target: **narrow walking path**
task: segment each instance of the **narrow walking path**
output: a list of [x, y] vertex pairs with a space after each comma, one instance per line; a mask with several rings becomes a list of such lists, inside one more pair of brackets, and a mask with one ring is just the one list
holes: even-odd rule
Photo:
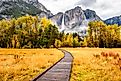
[[64, 50], [61, 50], [65, 55], [63, 59], [62, 59], [56, 64], [49, 69], [45, 72], [34, 79], [31, 81], [69, 81], [70, 79], [70, 75], [72, 67], [72, 63], [73, 59], [72, 55], [68, 52]]

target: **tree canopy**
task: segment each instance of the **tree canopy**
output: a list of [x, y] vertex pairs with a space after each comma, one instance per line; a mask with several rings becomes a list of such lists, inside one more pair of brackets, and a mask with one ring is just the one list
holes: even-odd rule
[[[3, 48], [42, 48], [59, 47], [65, 46], [72, 47], [74, 45], [77, 46], [77, 42], [79, 42], [78, 39], [78, 37], [73, 37], [73, 35], [71, 34], [67, 34], [59, 32], [57, 27], [56, 26], [52, 24], [51, 20], [48, 19], [44, 17], [44, 18], [39, 19], [39, 18], [35, 16], [36, 17], [30, 16], [24, 16], [16, 19], [2, 20], [0, 22], [0, 47]], [[75, 42], [73, 45], [73, 40]]]
[[89, 26], [88, 29], [88, 33], [87, 42], [89, 47], [96, 47], [105, 48], [103, 47], [108, 48], [121, 47], [121, 27], [115, 24], [113, 25], [107, 25], [105, 24], [101, 21], [96, 21], [94, 22], [90, 22], [88, 26]]

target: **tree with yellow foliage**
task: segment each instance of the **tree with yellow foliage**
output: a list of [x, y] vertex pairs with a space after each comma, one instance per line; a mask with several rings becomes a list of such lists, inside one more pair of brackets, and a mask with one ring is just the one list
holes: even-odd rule
[[50, 20], [45, 17], [43, 19], [42, 17], [40, 23], [43, 31], [44, 33], [44, 29], [50, 25], [51, 23], [52, 25], [51, 21], [52, 20]]
[[110, 48], [117, 47], [121, 46], [121, 42], [120, 39], [121, 41], [120, 36], [121, 36], [120, 29], [121, 29], [118, 25], [114, 24], [116, 25], [107, 25], [105, 24], [101, 21], [93, 21], [95, 22], [90, 22], [89, 25], [88, 35], [87, 42], [89, 47], [96, 47], [105, 48], [103, 47]]
[[61, 46], [61, 41], [57, 39], [55, 40], [55, 44], [54, 44], [56, 48], [60, 48]]

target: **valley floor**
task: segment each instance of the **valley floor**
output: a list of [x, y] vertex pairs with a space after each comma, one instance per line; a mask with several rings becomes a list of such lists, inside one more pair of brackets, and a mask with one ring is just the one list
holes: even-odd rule
[[119, 57], [121, 57], [121, 49], [108, 49], [92, 48], [62, 48], [68, 51], [73, 54], [74, 59], [73, 66], [72, 70], [71, 79], [70, 81], [121, 81], [121, 68], [120, 70], [121, 64], [121, 60], [119, 60]]
[[60, 51], [56, 49], [0, 49], [0, 81], [28, 81], [32, 79], [36, 76], [44, 71], [51, 66], [61, 58], [65, 55]]
[[[72, 70], [71, 77], [70, 81], [121, 81], [121, 60], [118, 59], [121, 57], [121, 50], [120, 48], [116, 49], [112, 49], [88, 48], [61, 48], [68, 51], [73, 54], [74, 59], [73, 66]], [[32, 79], [36, 76], [44, 71], [49, 67], [51, 66], [61, 58], [65, 55], [60, 51], [56, 49], [0, 49], [0, 81], [28, 81]]]

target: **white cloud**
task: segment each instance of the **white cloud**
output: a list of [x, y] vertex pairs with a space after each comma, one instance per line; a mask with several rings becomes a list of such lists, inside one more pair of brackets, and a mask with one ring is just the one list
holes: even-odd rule
[[106, 19], [111, 17], [121, 15], [121, 1], [119, 0], [39, 0], [39, 2], [43, 4], [45, 6], [46, 6], [47, 9], [51, 11], [51, 12], [55, 14], [59, 12], [63, 12], [72, 8], [76, 7], [77, 5], [82, 7], [82, 9], [91, 9], [95, 11], [96, 11], [97, 15], [99, 15], [102, 19]]
[[80, 5], [81, 4], [83, 6], [90, 6], [94, 4], [95, 2], [96, 4], [96, 0], [81, 0], [75, 4]]
[[68, 9], [74, 8], [74, 3], [76, 3], [80, 0], [39, 0], [39, 2], [43, 4], [47, 9], [51, 10], [51, 12], [55, 14], [59, 12], [63, 12], [67, 10]]

